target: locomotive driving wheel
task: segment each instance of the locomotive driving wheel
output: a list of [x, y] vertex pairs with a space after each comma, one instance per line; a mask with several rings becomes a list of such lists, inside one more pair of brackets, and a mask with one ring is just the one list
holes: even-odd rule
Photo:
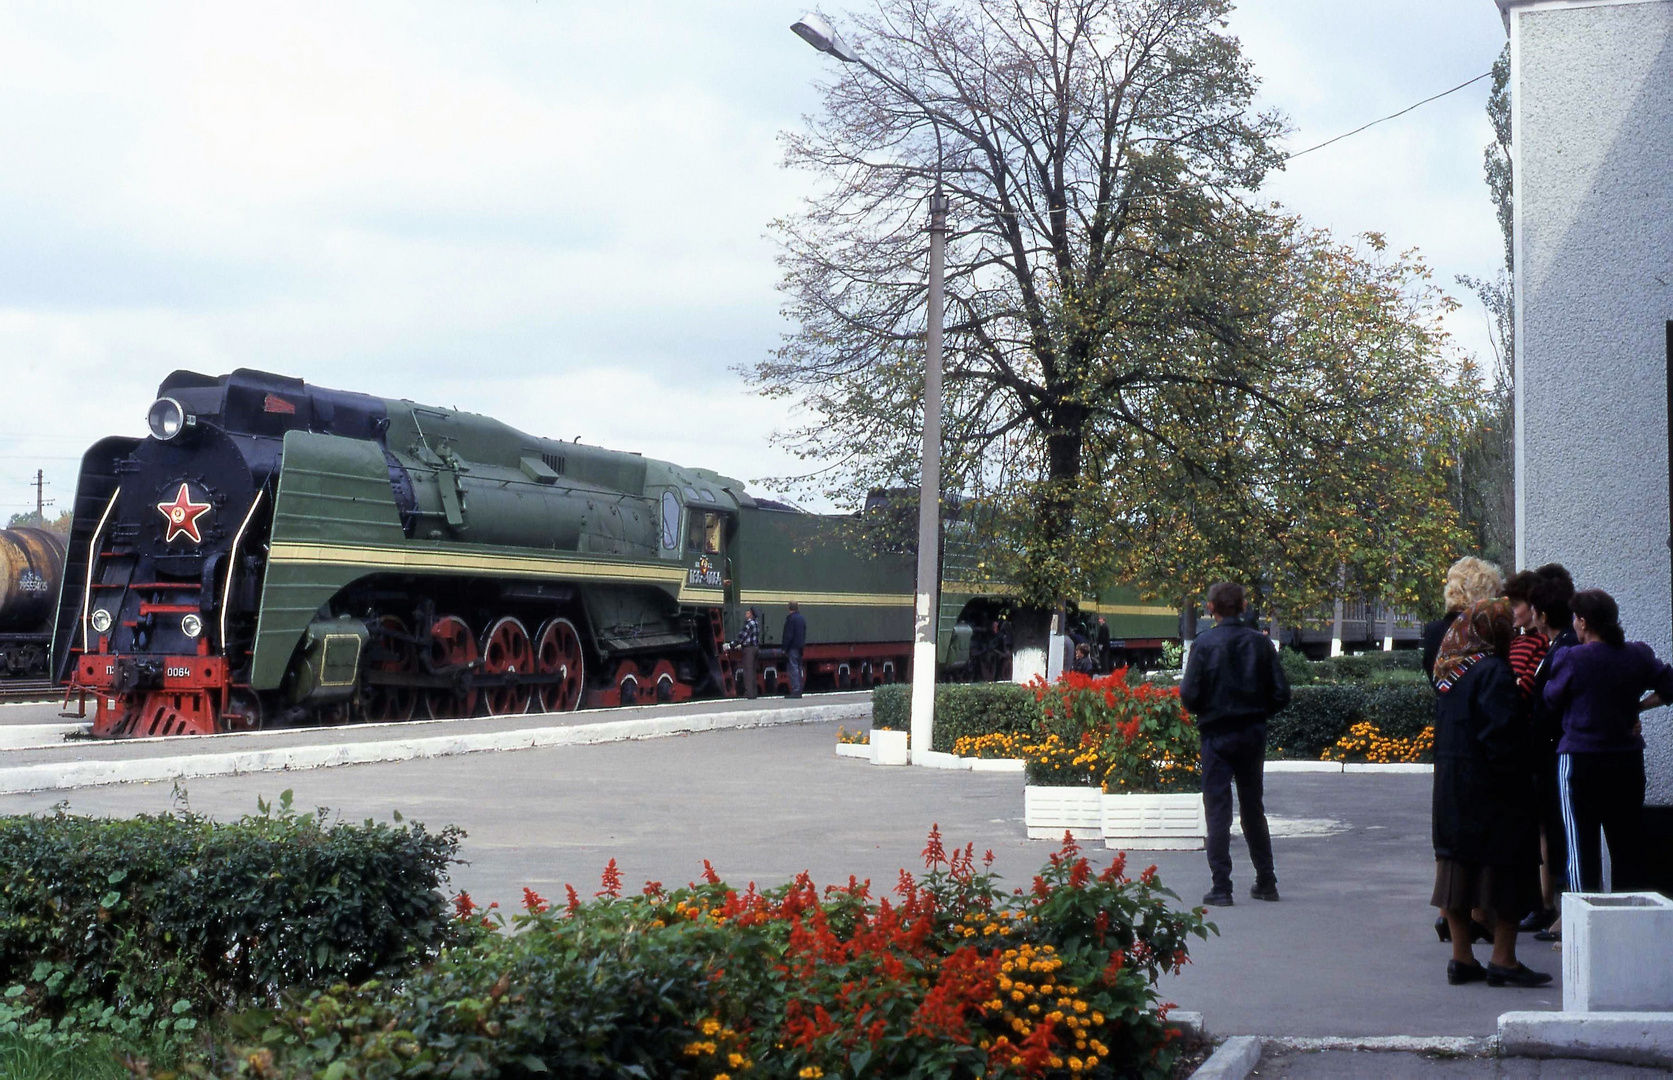
[[678, 683], [675, 666], [670, 660], [664, 659], [657, 661], [650, 675], [650, 681], [653, 687], [656, 701], [666, 703], [674, 700]]
[[[528, 674], [534, 669], [532, 644], [524, 625], [515, 617], [502, 617], [493, 623], [484, 635], [482, 648], [483, 672], [489, 675], [507, 675]], [[532, 694], [532, 687], [513, 684], [486, 687], [483, 693], [488, 714], [495, 716], [527, 713]]]
[[[418, 671], [417, 645], [413, 641], [406, 625], [397, 615], [384, 615], [377, 622], [381, 632], [376, 646], [378, 658], [369, 665], [370, 670], [393, 674], [412, 674]], [[377, 721], [404, 721], [412, 719], [417, 709], [418, 693], [414, 687], [367, 682], [362, 695], [362, 706], [366, 719]]]
[[558, 681], [538, 686], [536, 694], [541, 710], [547, 712], [567, 712], [578, 708], [583, 696], [585, 663], [580, 637], [573, 623], [565, 618], [554, 618], [545, 623], [538, 634], [534, 650], [535, 672], [545, 676], [560, 675]]
[[620, 705], [629, 705], [638, 703], [642, 691], [638, 665], [633, 660], [624, 660], [616, 668], [613, 680], [618, 690]]
[[[449, 615], [435, 619], [431, 629], [430, 668], [437, 673], [461, 672], [477, 660], [479, 654], [476, 640], [468, 625], [460, 617]], [[424, 695], [425, 713], [432, 719], [467, 717], [474, 713], [478, 696], [476, 689], [461, 690], [447, 687], [427, 690]]]

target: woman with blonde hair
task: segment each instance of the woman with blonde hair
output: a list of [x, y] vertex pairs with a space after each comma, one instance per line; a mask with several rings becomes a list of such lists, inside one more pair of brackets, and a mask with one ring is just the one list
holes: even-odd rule
[[1503, 595], [1503, 575], [1498, 566], [1474, 556], [1466, 556], [1457, 560], [1447, 571], [1443, 593], [1446, 614], [1424, 627], [1422, 635], [1422, 663], [1426, 675], [1433, 685], [1435, 680], [1434, 667], [1442, 641], [1459, 614], [1473, 603]]

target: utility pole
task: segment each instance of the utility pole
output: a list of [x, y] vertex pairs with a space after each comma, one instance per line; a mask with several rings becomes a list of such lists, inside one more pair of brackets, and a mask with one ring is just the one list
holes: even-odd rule
[[55, 500], [47, 500], [43, 499], [45, 483], [44, 478], [44, 470], [38, 469], [32, 485], [36, 488], [36, 504], [35, 515], [40, 526], [45, 528], [46, 522], [43, 509], [54, 504]]

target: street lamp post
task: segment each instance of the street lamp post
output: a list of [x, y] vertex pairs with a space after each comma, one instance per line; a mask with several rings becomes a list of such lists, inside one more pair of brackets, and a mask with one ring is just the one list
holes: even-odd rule
[[[939, 510], [942, 377], [943, 270], [948, 201], [941, 188], [941, 147], [939, 129], [932, 116], [937, 142], [936, 180], [930, 202], [930, 254], [928, 279], [923, 436], [911, 707], [911, 759], [914, 764], [924, 764], [932, 744], [937, 653], [940, 516]], [[790, 28], [815, 48], [848, 63], [858, 63], [882, 81], [912, 96], [904, 87], [868, 63], [843, 41], [823, 18], [809, 13]]]

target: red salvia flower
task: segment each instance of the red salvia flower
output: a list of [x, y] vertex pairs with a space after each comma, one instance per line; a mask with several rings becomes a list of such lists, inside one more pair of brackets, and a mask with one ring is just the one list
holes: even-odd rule
[[462, 920], [470, 920], [479, 906], [472, 900], [467, 892], [462, 890], [454, 897], [454, 907], [455, 917]]
[[704, 870], [703, 877], [705, 882], [712, 885], [719, 884], [721, 879], [715, 871], [708, 859], [703, 859]]
[[620, 872], [613, 856], [609, 861], [601, 876], [601, 889], [594, 896], [618, 898], [620, 894], [622, 881]]
[[567, 895], [567, 900], [566, 909], [569, 915], [573, 916], [578, 913], [581, 907], [581, 901], [576, 891], [573, 886], [566, 883], [565, 887]]
[[528, 887], [523, 887], [523, 902], [525, 909], [531, 913], [536, 914], [546, 911], [549, 905], [547, 901]]

